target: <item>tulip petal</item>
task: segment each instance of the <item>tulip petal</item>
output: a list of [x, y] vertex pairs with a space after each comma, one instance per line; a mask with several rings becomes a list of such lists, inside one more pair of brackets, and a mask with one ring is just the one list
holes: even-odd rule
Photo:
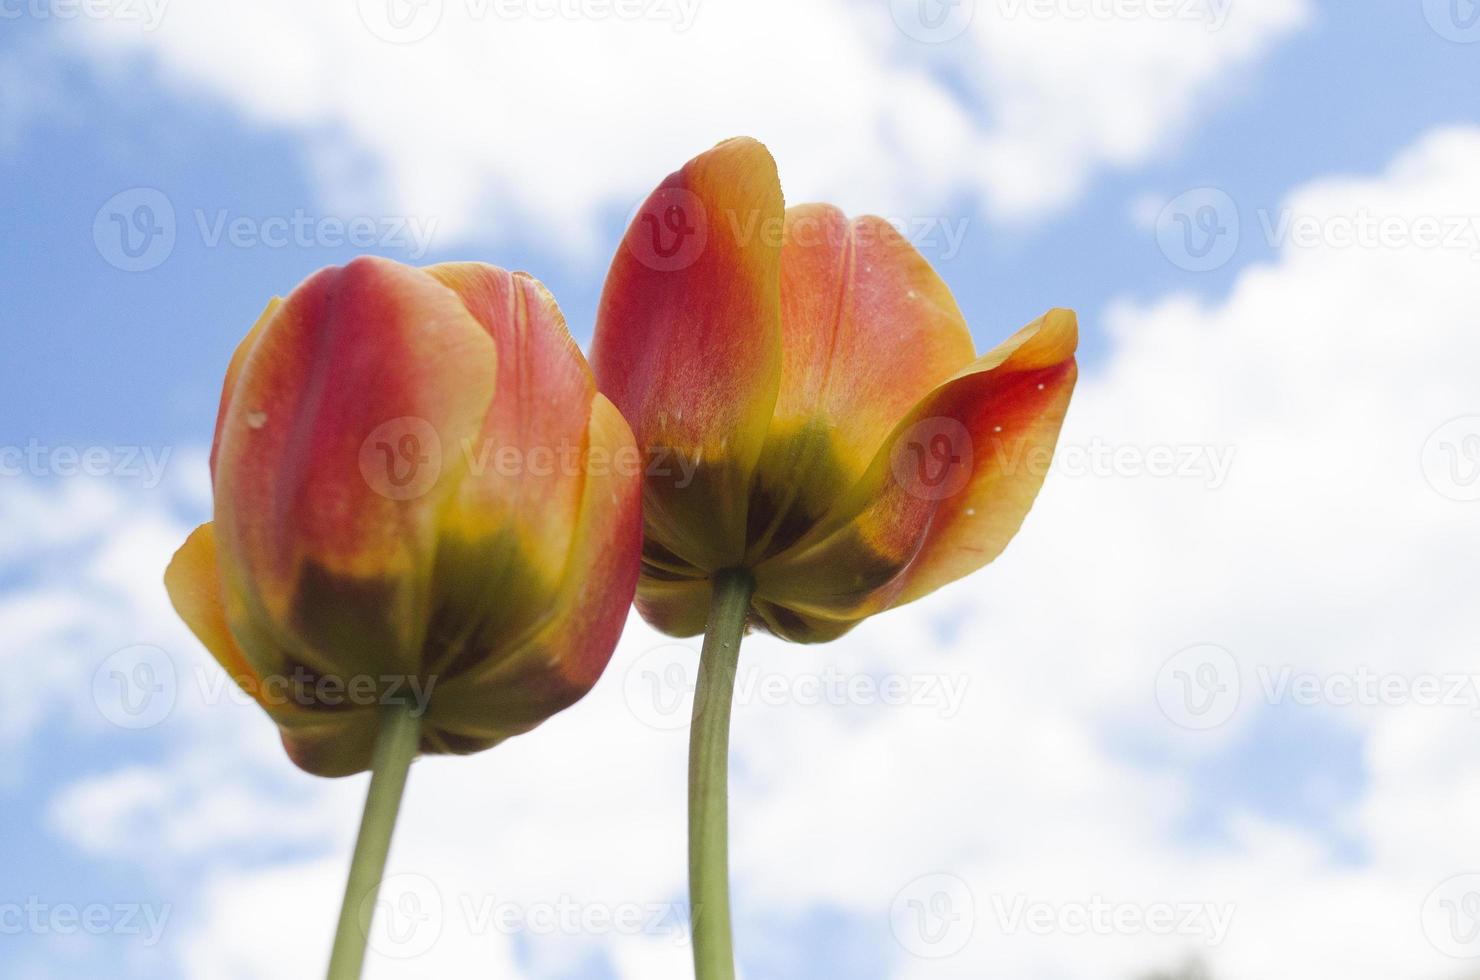
[[648, 535], [692, 568], [707, 572], [739, 562], [744, 553], [749, 485], [775, 405], [781, 365], [779, 281], [783, 199], [774, 161], [761, 143], [743, 138], [723, 142], [668, 177], [643, 204], [615, 255], [600, 304], [591, 361], [599, 386], [631, 423], [639, 447], [655, 462], [666, 459], [668, 474], [651, 473], [645, 482], [644, 505]]
[[242, 367], [257, 341], [282, 304], [281, 298], [274, 297], [234, 351], [227, 369], [221, 397], [209, 460], [211, 473], [214, 478], [222, 428], [228, 415], [228, 411]]
[[467, 672], [439, 679], [429, 718], [442, 737], [444, 751], [476, 752], [530, 728], [585, 695], [605, 668], [625, 623], [635, 589], [642, 534], [641, 475], [635, 441], [624, 419], [609, 400], [598, 394], [592, 404], [579, 513], [557, 597], [539, 629], [521, 637], [507, 637], [481, 655]]
[[316, 711], [294, 700], [285, 682], [287, 675], [268, 675], [255, 669], [233, 636], [220, 583], [215, 526], [208, 522], [196, 529], [179, 549], [165, 572], [165, 586], [177, 613], [238, 686], [255, 700], [278, 725], [285, 749], [298, 767], [319, 776], [347, 775], [368, 769], [378, 712], [373, 707], [336, 711]]
[[479, 656], [485, 647], [511, 641], [543, 620], [555, 598], [576, 527], [583, 485], [581, 468], [596, 383], [552, 295], [532, 276], [474, 263], [430, 267], [427, 272], [456, 292], [493, 339], [499, 353], [495, 391], [477, 437], [459, 447], [468, 471], [443, 522], [434, 594], [440, 599], [428, 635], [428, 669], [436, 673], [458, 672], [458, 656]]
[[457, 447], [467, 435], [477, 432], [492, 396], [495, 353], [492, 339], [451, 290], [420, 271], [381, 259], [361, 258], [342, 268], [326, 269], [305, 282], [275, 311], [241, 364], [221, 428], [216, 467], [216, 517], [226, 586], [244, 600], [249, 616], [271, 634], [268, 642], [322, 674], [336, 671], [325, 651], [361, 646], [366, 669], [410, 673], [418, 669], [427, 617], [427, 593], [440, 514], [464, 475]]
[[884, 220], [870, 215], [851, 221], [830, 205], [813, 204], [788, 208], [781, 260], [782, 376], [776, 407], [751, 496], [748, 563], [756, 564], [792, 544], [827, 512], [836, 499], [860, 478], [897, 421], [942, 381], [973, 360], [974, 348], [968, 327], [947, 286], [915, 248]]
[[242, 689], [250, 693], [266, 708], [260, 695], [260, 676], [248, 661], [231, 634], [222, 597], [217, 560], [217, 545], [214, 525], [209, 522], [198, 527], [176, 552], [165, 573], [165, 586], [174, 607], [181, 618], [201, 642]]
[[809, 642], [836, 637], [861, 618], [921, 596], [993, 560], [1016, 533], [1041, 486], [1076, 378], [1077, 325], [1072, 311], [1053, 310], [934, 389], [899, 422], [865, 474], [817, 527], [787, 552], [758, 567], [756, 609], [768, 627], [786, 638]]

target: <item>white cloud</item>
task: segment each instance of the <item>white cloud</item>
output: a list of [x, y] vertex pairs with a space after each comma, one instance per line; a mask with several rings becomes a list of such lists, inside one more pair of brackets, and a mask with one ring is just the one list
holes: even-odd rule
[[[1439, 884], [1472, 868], [1480, 837], [1480, 758], [1470, 751], [1478, 694], [1458, 706], [1420, 704], [1419, 683], [1474, 672], [1474, 505], [1444, 496], [1472, 472], [1424, 469], [1424, 444], [1443, 421], [1479, 414], [1480, 297], [1468, 248], [1290, 246], [1270, 264], [1246, 269], [1221, 301], [1181, 296], [1110, 310], [1112, 354], [1084, 374], [1062, 446], [1235, 447], [1229, 479], [1053, 475], [1017, 543], [988, 570], [822, 648], [797, 648], [754, 637], [744, 647], [746, 670], [783, 679], [779, 701], [756, 685], [735, 709], [732, 820], [738, 916], [791, 918], [821, 904], [844, 912], [881, 945], [890, 977], [1128, 978], [1201, 955], [1221, 980], [1389, 979], [1450, 980], [1460, 975], [1424, 902]], [[471, 759], [426, 759], [416, 765], [390, 866], [401, 911], [442, 909], [431, 949], [409, 960], [375, 954], [371, 976], [557, 976], [589, 955], [608, 954], [619, 977], [687, 977], [687, 950], [670, 930], [593, 928], [588, 916], [633, 907], [657, 914], [684, 897], [684, 732], [655, 727], [640, 673], [672, 647], [634, 620], [609, 671], [589, 698], [533, 733]], [[181, 750], [158, 765], [134, 765], [73, 786], [56, 810], [57, 829], [91, 852], [127, 834], [158, 875], [205, 863], [207, 883], [171, 936], [190, 976], [302, 977], [322, 964], [364, 779], [327, 783], [294, 775], [253, 707], [177, 712]], [[1480, 129], [1432, 132], [1380, 175], [1317, 180], [1289, 196], [1283, 211], [1326, 226], [1363, 211], [1404, 221], [1480, 214]], [[1158, 670], [1175, 651], [1203, 641], [1225, 646], [1242, 666], [1242, 703], [1225, 724], [1207, 733], [1176, 727], [1157, 705]], [[973, 939], [952, 957], [921, 959], [894, 942], [890, 910], [921, 874], [956, 875], [975, 899]], [[1014, 908], [1069, 915], [1099, 900], [1131, 916], [1167, 906], [1186, 934], [1077, 935], [1010, 925]], [[918, 690], [909, 704], [828, 704], [813, 682], [833, 670], [851, 678], [904, 673], [911, 682], [942, 676], [968, 685], [959, 712]], [[1386, 704], [1263, 703], [1283, 668], [1319, 680], [1371, 671], [1398, 681]], [[1249, 747], [1274, 717], [1359, 744], [1363, 774], [1354, 780], [1320, 746]], [[1258, 802], [1284, 786], [1270, 775], [1287, 756], [1307, 765], [1304, 782], [1338, 790], [1314, 818]], [[158, 537], [144, 524], [116, 535], [90, 566], [104, 582], [130, 577], [119, 555]], [[310, 850], [306, 858], [244, 858], [252, 834]], [[557, 916], [552, 927], [498, 928], [493, 913]], [[1212, 758], [1241, 759], [1217, 790], [1198, 778]], [[569, 934], [558, 925], [559, 906], [572, 905], [589, 923]]]
[[[976, 0], [943, 8], [937, 1], [648, 0], [602, 4], [587, 0], [380, 0], [320, 5], [268, 0], [246, 6], [204, 2], [171, 4], [153, 31], [120, 19], [90, 20], [65, 36], [76, 48], [106, 63], [139, 54], [176, 88], [224, 101], [253, 122], [304, 136], [328, 207], [436, 218], [440, 245], [522, 235], [556, 249], [592, 253], [600, 216], [625, 214], [664, 174], [726, 135], [755, 134], [777, 153], [789, 200], [832, 199], [847, 209], [904, 218], [937, 212], [962, 192], [980, 193], [992, 212], [1019, 219], [1064, 206], [1104, 167], [1130, 167], [1147, 159], [1202, 110], [1230, 94], [1231, 80], [1310, 17], [1307, 0], [1057, 0]], [[645, 18], [541, 16], [550, 10], [640, 9]], [[937, 9], [972, 19], [945, 35], [930, 29]], [[392, 28], [387, 11], [408, 15], [404, 34]], [[958, 34], [944, 44], [917, 40]]]

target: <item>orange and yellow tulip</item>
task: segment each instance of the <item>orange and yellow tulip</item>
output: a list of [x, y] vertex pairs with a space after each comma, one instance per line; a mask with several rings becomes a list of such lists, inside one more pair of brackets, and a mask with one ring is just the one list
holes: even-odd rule
[[418, 269], [364, 257], [310, 277], [285, 300], [274, 299], [230, 360], [211, 455], [215, 519], [192, 533], [166, 573], [167, 588], [180, 615], [231, 676], [275, 720], [290, 758], [309, 773], [341, 776], [370, 768], [381, 706], [390, 698], [418, 698], [423, 709], [418, 748], [422, 753], [470, 753], [530, 729], [588, 692], [611, 656], [635, 588], [640, 536], [640, 465], [630, 429], [596, 384], [550, 293], [533, 277], [474, 263]]
[[868, 616], [920, 597], [992, 561], [1016, 533], [1038, 492], [1075, 384], [1076, 318], [1070, 310], [1053, 309], [986, 354], [976, 355], [967, 325], [948, 288], [919, 253], [886, 222], [873, 216], [850, 220], [830, 205], [785, 206], [774, 160], [754, 139], [731, 139], [702, 154], [665, 180], [640, 208], [614, 258], [599, 309], [591, 362], [600, 388], [626, 416], [649, 463], [643, 490], [645, 536], [636, 605], [650, 623], [675, 636], [703, 632], [716, 574], [742, 568], [753, 578], [749, 623], [794, 642], [834, 639]]

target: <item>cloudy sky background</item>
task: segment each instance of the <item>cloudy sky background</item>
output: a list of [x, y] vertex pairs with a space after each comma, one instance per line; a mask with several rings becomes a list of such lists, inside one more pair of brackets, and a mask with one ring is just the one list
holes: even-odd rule
[[[233, 5], [193, 0], [0, 1], [0, 660], [0, 865], [0, 972], [9, 977], [300, 978], [323, 968], [365, 780], [315, 781], [288, 764], [266, 719], [234, 691], [169, 609], [159, 577], [173, 549], [210, 510], [204, 459], [226, 357], [269, 296], [364, 250], [419, 263], [469, 257], [529, 270], [550, 284], [583, 343], [624, 218], [659, 178], [720, 138], [745, 132], [769, 143], [790, 202], [821, 199], [895, 220], [948, 279], [983, 349], [1053, 304], [1080, 311], [1083, 375], [1045, 491], [1015, 544], [985, 571], [821, 648], [746, 640], [734, 726], [732, 823], [737, 942], [745, 978], [1140, 980], [1204, 965], [1217, 980], [1464, 980], [1480, 970], [1480, 626], [1475, 614], [1480, 515], [1480, 6], [1472, 0], [966, 0], [951, 7], [905, 0], [379, 0]], [[684, 912], [684, 687], [698, 647], [661, 638], [634, 617], [607, 674], [587, 699], [531, 734], [477, 757], [416, 764], [396, 843], [368, 976], [655, 980], [689, 975]]]

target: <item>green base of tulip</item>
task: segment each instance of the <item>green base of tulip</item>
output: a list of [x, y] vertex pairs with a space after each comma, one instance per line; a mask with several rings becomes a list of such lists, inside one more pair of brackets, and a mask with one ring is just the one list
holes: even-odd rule
[[739, 569], [716, 573], [706, 633], [702, 648], [691, 730], [689, 778], [689, 849], [691, 921], [696, 980], [732, 980], [735, 976], [729, 905], [727, 800], [729, 727], [740, 645], [755, 581], [747, 570]]
[[357, 980], [361, 974], [370, 925], [410, 765], [418, 751], [422, 718], [412, 704], [392, 704], [384, 707], [373, 753], [372, 774], [335, 937], [327, 976], [329, 980]]

